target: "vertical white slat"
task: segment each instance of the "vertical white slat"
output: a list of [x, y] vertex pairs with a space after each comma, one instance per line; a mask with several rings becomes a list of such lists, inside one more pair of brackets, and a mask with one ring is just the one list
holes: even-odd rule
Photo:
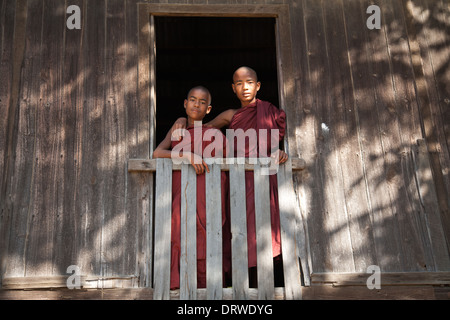
[[300, 216], [299, 207], [296, 201], [292, 179], [292, 168], [290, 158], [285, 164], [280, 166], [277, 174], [278, 186], [278, 192], [280, 215], [281, 238], [283, 265], [285, 286], [285, 296], [287, 300], [298, 300], [302, 298], [301, 279], [301, 269], [297, 255], [296, 240], [296, 215]]
[[267, 299], [274, 299], [274, 285], [273, 262], [272, 244], [271, 221], [269, 183], [269, 175], [261, 173], [267, 172], [267, 168], [263, 168], [259, 163], [255, 165], [254, 176], [255, 210], [256, 239], [257, 243], [257, 267], [258, 289], [258, 299], [262, 300]]
[[195, 300], [197, 297], [197, 271], [196, 220], [196, 184], [197, 176], [194, 168], [189, 164], [183, 164], [181, 171], [181, 215], [180, 228], [181, 242], [180, 265], [180, 300]]
[[248, 257], [247, 238], [246, 204], [245, 175], [244, 164], [230, 164], [229, 170], [230, 186], [230, 215], [231, 223], [232, 245], [232, 277], [233, 299], [241, 300], [245, 300], [249, 299]]
[[170, 299], [170, 266], [171, 244], [171, 213], [172, 191], [172, 163], [171, 159], [157, 159], [156, 172], [155, 207], [155, 224], [154, 281], [154, 289], [153, 298], [157, 300], [164, 299]]
[[206, 178], [206, 222], [207, 244], [206, 254], [207, 253], [206, 267], [207, 295], [207, 299], [212, 300], [222, 300], [222, 284], [223, 280], [222, 273], [222, 233], [221, 178], [221, 172], [220, 165], [214, 164], [209, 164], [210, 173], [205, 172]]

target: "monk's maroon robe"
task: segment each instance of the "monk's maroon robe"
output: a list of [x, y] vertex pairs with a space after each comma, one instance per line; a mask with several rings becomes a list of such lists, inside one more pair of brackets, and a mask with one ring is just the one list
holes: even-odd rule
[[[179, 288], [180, 282], [180, 233], [181, 189], [181, 171], [173, 171], [172, 180], [172, 219], [171, 224], [172, 228], [171, 239], [171, 289]], [[205, 174], [210, 174], [206, 172], [197, 176], [196, 198], [197, 210], [197, 283], [198, 288], [206, 288], [206, 215]], [[228, 193], [229, 187], [227, 174], [222, 171], [221, 177], [222, 210], [223, 232], [223, 268], [224, 274], [230, 274], [231, 262], [231, 249], [228, 204]], [[208, 145], [215, 140], [208, 137], [211, 141], [203, 141], [202, 137], [197, 140], [194, 134], [194, 125], [186, 128], [190, 135], [190, 140], [172, 141], [172, 150], [176, 145], [178, 150], [182, 149], [185, 151], [201, 150], [203, 152]], [[223, 145], [222, 154], [226, 153], [226, 140], [222, 133], [216, 129], [202, 126], [202, 136], [206, 130], [215, 130], [217, 134], [221, 135], [223, 139]], [[186, 143], [190, 143], [190, 147], [185, 148]], [[215, 152], [212, 152], [211, 156], [216, 156]]]
[[[259, 156], [265, 156], [270, 155], [271, 145], [271, 134], [269, 133], [265, 136], [267, 140], [266, 144], [267, 150], [259, 150], [259, 139], [264, 136], [260, 135], [259, 129], [264, 129], [268, 130], [275, 129], [279, 129], [279, 137], [278, 144], [284, 136], [285, 132], [285, 112], [268, 102], [257, 99], [256, 102], [243, 107], [236, 112], [233, 117], [230, 124], [229, 129], [242, 129], [245, 131], [249, 129], [255, 129], [258, 135], [258, 144], [251, 146], [245, 143], [245, 157], [254, 157], [255, 153]], [[253, 171], [246, 171], [245, 175], [246, 189], [246, 206], [247, 222], [248, 244], [248, 260], [249, 268], [257, 265], [256, 254], [255, 206], [254, 191], [254, 176]], [[273, 257], [278, 257], [281, 253], [280, 226], [278, 198], [277, 176], [274, 174], [269, 176], [270, 203], [272, 234], [272, 243]], [[238, 156], [237, 143], [235, 140], [234, 145], [234, 156]]]

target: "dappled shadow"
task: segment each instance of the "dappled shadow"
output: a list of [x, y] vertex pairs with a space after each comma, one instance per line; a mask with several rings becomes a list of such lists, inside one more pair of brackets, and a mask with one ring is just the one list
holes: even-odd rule
[[[365, 11], [369, 4], [365, 1], [352, 1], [322, 2], [304, 1], [297, 8], [305, 19], [297, 24], [302, 30], [296, 33], [304, 46], [295, 56], [301, 68], [298, 84], [297, 142], [299, 153], [308, 163], [308, 170], [296, 178], [304, 219], [308, 225], [312, 271], [317, 272], [364, 272], [370, 264], [380, 265], [382, 271], [414, 271], [449, 270], [448, 236], [444, 237], [445, 227], [437, 208], [424, 208], [418, 201], [419, 195], [432, 199], [435, 191], [415, 183], [416, 171], [412, 153], [418, 139], [431, 137], [422, 124], [430, 120], [441, 135], [438, 143], [443, 147], [439, 165], [427, 168], [437, 176], [448, 171], [448, 153], [445, 130], [448, 114], [444, 96], [449, 94], [444, 88], [449, 80], [443, 75], [449, 72], [448, 36], [443, 36], [442, 29], [448, 28], [448, 22], [441, 18], [450, 11], [443, 3], [433, 3], [429, 8], [418, 2], [382, 1], [378, 3], [382, 13], [381, 30], [369, 30], [364, 26], [368, 16]], [[425, 105], [417, 84], [422, 79], [442, 96], [433, 102], [437, 105]], [[429, 70], [429, 74], [417, 74], [413, 63], [414, 59], [421, 59], [425, 69], [433, 60], [445, 70]], [[429, 231], [427, 226], [434, 215], [438, 216], [441, 230]], [[426, 35], [437, 35], [433, 42], [425, 42]], [[420, 22], [417, 16], [410, 17], [411, 10], [427, 20]], [[445, 250], [430, 244], [430, 238], [439, 243]], [[417, 40], [421, 50], [416, 52], [411, 49]], [[433, 116], [423, 112], [424, 108], [433, 108]], [[440, 209], [444, 216], [448, 214], [447, 205]], [[444, 184], [440, 187], [448, 187], [448, 175]], [[416, 26], [412, 36], [412, 23]], [[443, 194], [448, 202], [447, 190]]]
[[[14, 156], [6, 188], [12, 203], [2, 211], [2, 226], [10, 225], [9, 249], [2, 253], [2, 260], [7, 262], [2, 277], [65, 275], [68, 265], [80, 266], [82, 274], [108, 278], [113, 275], [120, 283], [120, 277], [148, 272], [149, 215], [150, 211], [148, 178], [138, 174], [127, 174], [126, 163], [127, 158], [148, 157], [148, 125], [148, 106], [139, 106], [137, 96], [138, 72], [137, 10], [136, 1], [93, 1], [72, 1], [81, 8], [82, 30], [69, 30], [65, 27], [66, 17], [64, 1], [29, 1], [24, 9], [27, 16], [24, 60], [22, 64], [17, 114], [9, 117], [15, 124], [13, 144]], [[124, 285], [136, 285], [138, 281], [134, 278]], [[141, 285], [148, 285], [146, 277], [141, 276]]]

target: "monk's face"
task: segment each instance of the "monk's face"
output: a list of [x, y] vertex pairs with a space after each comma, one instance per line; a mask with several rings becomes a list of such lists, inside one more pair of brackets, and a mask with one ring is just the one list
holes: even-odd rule
[[211, 109], [210, 102], [210, 98], [207, 92], [200, 89], [194, 89], [189, 92], [187, 99], [186, 98], [184, 102], [184, 106], [186, 110], [186, 115], [194, 121], [202, 121], [205, 115], [209, 113]]
[[232, 88], [234, 92], [238, 98], [241, 102], [242, 106], [245, 106], [255, 101], [256, 95], [260, 88], [260, 82], [258, 82], [255, 74], [251, 71], [246, 68], [239, 68], [235, 73], [233, 77], [233, 81]]

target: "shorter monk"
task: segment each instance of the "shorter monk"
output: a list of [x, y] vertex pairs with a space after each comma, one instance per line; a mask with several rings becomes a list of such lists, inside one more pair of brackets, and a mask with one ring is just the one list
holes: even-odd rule
[[[206, 215], [205, 174], [209, 174], [209, 169], [203, 158], [203, 151], [212, 143], [221, 143], [221, 148], [208, 148], [211, 154], [205, 156], [210, 157], [222, 157], [226, 151], [226, 138], [219, 130], [201, 125], [201, 135], [196, 134], [194, 130], [199, 130], [198, 125], [211, 110], [211, 95], [208, 89], [202, 86], [197, 86], [190, 90], [184, 102], [184, 107], [186, 111], [186, 131], [183, 140], [172, 141], [172, 130], [168, 132], [165, 138], [154, 151], [153, 158], [182, 158], [188, 160], [194, 168], [197, 174], [196, 200], [197, 208], [197, 288], [206, 288]], [[174, 171], [172, 177], [172, 196], [171, 247], [171, 274], [170, 289], [177, 289], [180, 285], [180, 262], [181, 242], [180, 238], [181, 202], [181, 171]], [[225, 277], [231, 273], [231, 236], [229, 224], [228, 201], [228, 181], [226, 172], [221, 172], [222, 209], [223, 235], [223, 270]], [[208, 136], [208, 139], [203, 139], [203, 136]], [[173, 150], [178, 150], [175, 156]]]

